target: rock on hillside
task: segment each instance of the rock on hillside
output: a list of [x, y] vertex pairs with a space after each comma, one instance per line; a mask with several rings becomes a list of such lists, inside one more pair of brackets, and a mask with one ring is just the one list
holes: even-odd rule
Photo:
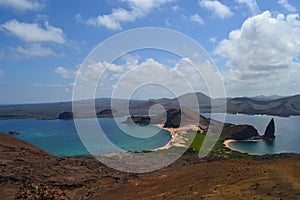
[[118, 114], [118, 111], [114, 109], [104, 109], [97, 113], [97, 117], [100, 118], [113, 118], [114, 116], [114, 115]]
[[240, 140], [245, 140], [250, 139], [255, 137], [259, 137], [259, 134], [257, 130], [253, 126], [249, 125], [238, 125], [228, 124], [224, 124], [224, 127], [222, 132], [222, 136], [224, 136], [229, 139]]
[[73, 119], [74, 117], [73, 113], [71, 112], [64, 112], [59, 114], [58, 119], [65, 120]]
[[225, 137], [231, 139], [242, 140], [249, 139], [254, 137], [258, 137], [259, 135], [257, 131], [253, 126], [249, 125], [236, 125], [225, 123], [224, 125], [220, 122], [213, 120], [208, 119], [188, 109], [184, 108], [182, 109], [173, 109], [167, 110], [166, 115], [164, 114], [159, 115], [151, 117], [147, 116], [134, 116], [128, 117], [124, 123], [133, 123], [145, 125], [152, 124], [164, 124], [163, 128], [178, 128], [179, 126], [190, 125], [190, 124], [201, 127], [202, 130], [206, 130], [211, 124], [211, 131], [217, 131], [221, 130], [220, 127], [224, 127], [221, 134]]
[[143, 125], [154, 124], [164, 124], [163, 128], [177, 128], [181, 126], [192, 124], [196, 125], [200, 123], [203, 127], [207, 127], [209, 124], [209, 120], [206, 118], [186, 108], [181, 108], [183, 109], [170, 109], [166, 111], [166, 113], [161, 114], [157, 116], [150, 116], [152, 117], [146, 116], [132, 116], [128, 117], [126, 121], [124, 123], [134, 123]]

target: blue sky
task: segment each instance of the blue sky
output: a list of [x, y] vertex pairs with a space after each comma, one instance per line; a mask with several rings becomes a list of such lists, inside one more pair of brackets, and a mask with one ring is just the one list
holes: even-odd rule
[[[64, 101], [72, 100], [72, 87], [76, 71], [85, 58], [94, 47], [111, 36], [121, 32], [135, 28], [150, 27], [160, 27], [175, 30], [185, 34], [193, 39], [203, 46], [216, 64], [224, 80], [227, 96], [253, 96], [263, 94], [291, 95], [300, 93], [300, 65], [299, 61], [300, 49], [300, 22], [299, 18], [300, 2], [296, 0], [196, 0], [117, 0], [113, 1], [105, 0], [76, 1], [62, 0], [0, 0], [0, 89], [1, 93], [0, 104]], [[174, 67], [180, 60], [171, 55], [157, 52], [142, 51], [134, 52], [125, 59], [129, 60], [137, 66], [142, 63], [154, 63]], [[118, 69], [124, 67], [124, 63], [116, 61], [115, 65]], [[104, 92], [99, 92], [98, 97], [109, 95]]]

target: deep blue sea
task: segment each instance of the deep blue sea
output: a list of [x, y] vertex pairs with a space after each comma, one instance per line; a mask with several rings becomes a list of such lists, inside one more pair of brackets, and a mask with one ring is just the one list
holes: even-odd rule
[[[226, 114], [225, 121], [230, 123], [237, 124], [249, 124], [254, 126], [262, 136], [263, 135], [266, 127], [271, 119], [274, 118], [275, 122], [275, 132], [276, 138], [272, 141], [266, 141], [244, 142], [233, 142], [230, 146], [240, 151], [245, 152], [252, 154], [259, 155], [263, 154], [286, 153], [300, 153], [300, 116], [294, 116], [286, 118], [282, 117], [267, 116], [255, 115], [244, 115]], [[219, 120], [225, 114], [216, 114], [214, 119]], [[209, 117], [209, 114], [205, 116]]]
[[[0, 132], [8, 133], [10, 130], [15, 130], [21, 133], [14, 136], [55, 155], [62, 156], [71, 156], [88, 155], [90, 154], [83, 144], [76, 130], [75, 125], [73, 120], [39, 120], [28, 119], [24, 120], [0, 120]], [[106, 136], [94, 134], [96, 131], [90, 126], [93, 119], [80, 119], [82, 124], [87, 127], [84, 135], [92, 138], [88, 145], [88, 148], [100, 155], [115, 152], [116, 148], [111, 147], [110, 143], [105, 142], [104, 137], [108, 138], [109, 141], [117, 146], [120, 152], [150, 150], [163, 146], [170, 141], [171, 137], [170, 133], [153, 126], [148, 126], [142, 127], [130, 124], [123, 124], [118, 122], [124, 121], [124, 119], [119, 119], [117, 123], [112, 119], [97, 119], [101, 128], [102, 128]]]

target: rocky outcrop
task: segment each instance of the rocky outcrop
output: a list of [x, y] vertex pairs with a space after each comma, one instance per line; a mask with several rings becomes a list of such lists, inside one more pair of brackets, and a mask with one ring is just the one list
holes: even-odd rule
[[264, 139], [274, 139], [275, 137], [275, 126], [274, 119], [272, 118], [267, 127], [266, 128], [266, 129], [263, 136]]
[[253, 126], [249, 125], [238, 125], [228, 124], [224, 124], [224, 127], [222, 132], [222, 136], [224, 136], [229, 139], [240, 140], [245, 140], [257, 137], [259, 137], [259, 133], [258, 132]]
[[113, 115], [118, 113], [117, 111], [113, 109], [114, 110], [110, 109], [104, 109], [97, 113], [97, 117], [100, 118], [112, 118], [115, 116]]
[[21, 133], [15, 130], [7, 132], [11, 135], [17, 135]]
[[64, 113], [60, 113], [58, 117], [58, 119], [65, 120], [69, 120], [74, 118], [74, 116], [72, 112], [62, 112]]
[[151, 118], [148, 116], [132, 116], [128, 117], [126, 121], [122, 123], [134, 123], [140, 125], [147, 125], [151, 123]]
[[156, 116], [151, 116], [151, 118], [148, 116], [132, 116], [128, 117], [126, 121], [123, 123], [134, 123], [142, 125], [146, 125], [150, 123], [155, 124], [164, 124], [163, 128], [178, 128], [179, 126], [183, 126], [193, 124], [197, 126], [202, 125], [200, 126], [206, 129], [208, 127], [209, 123], [209, 119], [206, 118], [186, 108], [181, 108], [183, 109], [170, 109], [166, 111], [167, 112]]
[[181, 109], [171, 109], [167, 111], [167, 116], [164, 126], [166, 128], [178, 128], [180, 126], [181, 122]]
[[177, 128], [181, 126], [193, 124], [198, 126], [201, 133], [206, 132], [210, 124], [211, 131], [220, 131], [219, 127], [223, 127], [222, 136], [230, 139], [241, 140], [252, 139], [250, 138], [260, 137], [257, 130], [253, 126], [249, 125], [237, 125], [225, 123], [224, 125], [220, 122], [213, 120], [208, 119], [196, 113], [191, 110], [185, 108], [183, 109], [170, 109], [166, 111], [166, 115], [161, 114], [161, 115], [149, 117], [150, 116], [134, 116], [128, 117], [124, 123], [133, 123], [141, 125], [147, 125], [151, 123], [154, 124], [164, 124], [163, 128]]

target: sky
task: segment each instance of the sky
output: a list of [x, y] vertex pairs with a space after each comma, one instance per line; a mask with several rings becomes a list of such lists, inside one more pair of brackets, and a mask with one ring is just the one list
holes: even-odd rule
[[[224, 83], [226, 95], [230, 97], [237, 96], [280, 95], [284, 96], [300, 94], [300, 21], [299, 16], [300, 4], [299, 0], [163, 0], [79, 0], [75, 1], [67, 0], [0, 0], [0, 104], [9, 104], [68, 101], [72, 99], [72, 94], [75, 78], [81, 65], [93, 49], [102, 42], [115, 35], [131, 29], [147, 27], [156, 27], [165, 28], [177, 31], [186, 35], [201, 45], [212, 59], [216, 66]], [[128, 69], [137, 68], [143, 65], [150, 65], [163, 68], [182, 69], [198, 85], [202, 85], [193, 79], [193, 71], [189, 70], [188, 65], [183, 63], [189, 61], [188, 57], [182, 58], [167, 52], [145, 49], [128, 53], [112, 63], [103, 62], [89, 67], [82, 74], [88, 79], [97, 79], [102, 68], [109, 65], [108, 79], [100, 83], [106, 87], [97, 92], [96, 97], [109, 97], [117, 81]], [[144, 89], [136, 98], [151, 98]], [[134, 79], [144, 79], [143, 75], [138, 74]], [[199, 87], [195, 87], [196, 91], [205, 92]], [[166, 92], [159, 97], [169, 97]], [[156, 76], [165, 76], [165, 72]], [[157, 91], [153, 85], [151, 91]], [[200, 69], [206, 70], [204, 66]]]

